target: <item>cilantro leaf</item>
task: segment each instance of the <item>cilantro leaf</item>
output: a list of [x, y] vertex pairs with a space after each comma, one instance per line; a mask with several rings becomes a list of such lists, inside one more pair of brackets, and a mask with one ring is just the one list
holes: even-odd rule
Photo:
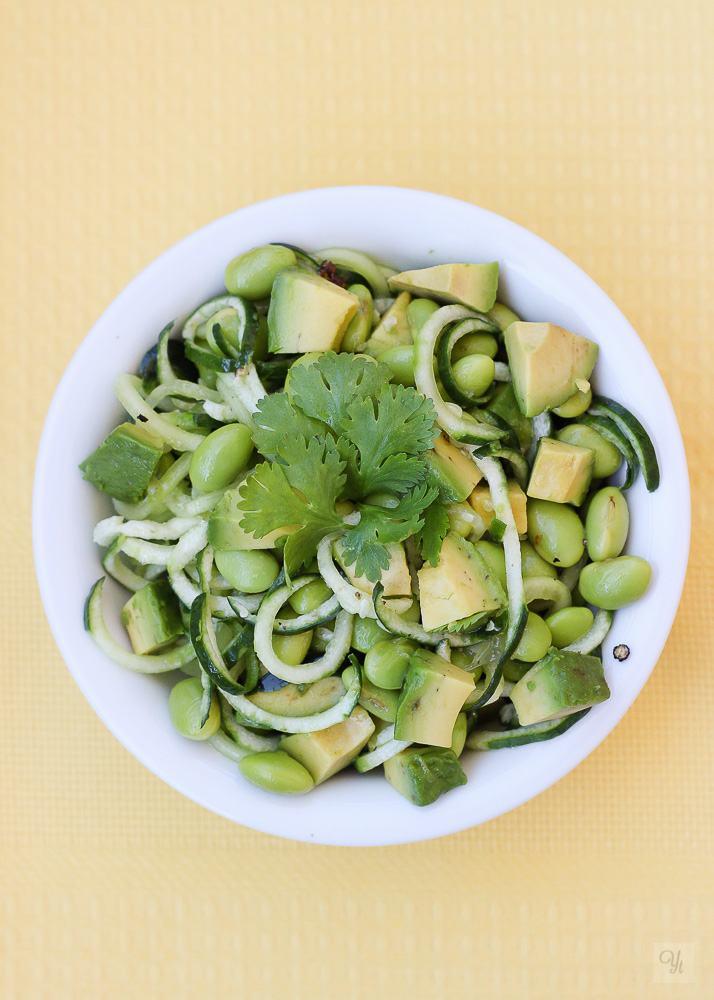
[[438, 564], [442, 543], [445, 536], [449, 529], [449, 521], [447, 512], [444, 506], [437, 502], [430, 505], [424, 512], [423, 524], [417, 533], [416, 539], [421, 548], [422, 559], [434, 567]]
[[345, 416], [340, 423], [339, 430], [352, 444], [357, 452], [357, 460], [346, 461], [350, 484], [356, 487], [358, 495], [363, 496], [386, 489], [396, 492], [402, 492], [415, 486], [425, 476], [425, 467], [417, 457], [429, 448], [434, 441], [436, 415], [430, 402], [413, 389], [399, 385], [383, 386], [376, 400], [369, 398], [355, 398], [347, 404]]
[[370, 582], [376, 583], [389, 565], [389, 554], [386, 545], [403, 541], [418, 531], [421, 525], [423, 512], [436, 498], [438, 491], [422, 482], [415, 490], [400, 499], [395, 507], [382, 507], [366, 504], [359, 504], [361, 517], [359, 523], [348, 530], [342, 540], [342, 553], [347, 565], [355, 564], [355, 575], [365, 575]]
[[253, 416], [256, 426], [253, 436], [255, 447], [264, 456], [274, 458], [278, 455], [280, 446], [288, 435], [300, 437], [307, 442], [319, 434], [324, 434], [326, 429], [322, 423], [312, 418], [293, 406], [288, 395], [284, 392], [278, 392], [261, 399]]
[[285, 549], [286, 572], [291, 575], [315, 554], [319, 541], [328, 533], [342, 527], [342, 518], [335, 508], [335, 502], [345, 483], [344, 465], [334, 444], [318, 437], [307, 441], [295, 436], [284, 439], [280, 446], [278, 455], [286, 464], [264, 462], [259, 465], [240, 488], [238, 508], [243, 512], [242, 526], [259, 538], [276, 529], [296, 524], [301, 526], [288, 540]]
[[329, 350], [310, 366], [299, 365], [291, 370], [290, 388], [294, 404], [307, 416], [322, 421], [338, 434], [341, 430], [340, 426], [348, 403], [357, 396], [364, 398], [378, 397], [388, 385], [389, 368], [347, 353], [338, 355]]

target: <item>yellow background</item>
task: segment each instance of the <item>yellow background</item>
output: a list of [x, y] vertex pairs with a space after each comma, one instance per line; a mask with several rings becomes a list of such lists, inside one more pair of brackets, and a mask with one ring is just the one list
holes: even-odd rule
[[[680, 984], [675, 996], [714, 997], [712, 868], [714, 718], [711, 507], [712, 329], [713, 7], [707, 0], [488, 0], [389, 0], [349, 3], [344, 0], [2, 0], [0, 32], [0, 217], [2, 221], [2, 597], [0, 995], [5, 1000], [234, 997], [355, 998], [648, 998], [668, 995], [653, 957], [665, 943], [686, 946], [688, 986]], [[357, 850], [294, 844], [234, 826], [186, 801], [139, 765], [107, 732], [84, 701], [58, 655], [41, 609], [31, 560], [29, 501], [34, 458], [47, 405], [62, 371], [91, 324], [132, 276], [177, 239], [228, 211], [275, 194], [317, 186], [360, 182], [396, 184], [443, 192], [486, 206], [532, 229], [576, 260], [619, 304], [647, 344], [673, 397], [687, 445], [693, 491], [693, 546], [683, 604], [665, 652], [644, 692], [615, 732], [583, 765], [539, 798], [479, 829], [418, 846]]]

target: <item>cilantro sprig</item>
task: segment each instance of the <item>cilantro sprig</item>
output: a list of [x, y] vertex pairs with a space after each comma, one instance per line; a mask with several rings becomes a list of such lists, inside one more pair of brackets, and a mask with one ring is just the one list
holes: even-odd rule
[[[363, 358], [328, 351], [313, 364], [293, 366], [285, 391], [263, 398], [255, 415], [255, 447], [266, 458], [241, 487], [239, 508], [243, 511], [243, 526], [259, 538], [278, 528], [298, 526], [289, 536], [285, 548], [286, 573], [294, 574], [313, 557], [322, 537], [344, 527], [343, 552], [347, 565], [355, 564], [355, 572], [376, 583], [389, 562], [387, 545], [423, 532], [425, 513], [435, 501], [437, 491], [425, 483], [426, 466], [421, 457], [437, 437], [436, 418], [431, 402], [409, 387], [390, 385], [388, 368]], [[358, 524], [346, 526], [336, 504], [343, 499], [355, 502], [360, 516]], [[397, 501], [388, 507], [366, 502], [372, 493], [389, 494]], [[441, 547], [430, 526], [428, 536]]]

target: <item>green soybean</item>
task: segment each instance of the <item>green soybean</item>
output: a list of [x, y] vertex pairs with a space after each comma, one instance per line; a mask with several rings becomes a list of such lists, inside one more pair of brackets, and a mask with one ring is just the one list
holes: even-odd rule
[[526, 625], [519, 642], [512, 655], [512, 659], [533, 663], [545, 656], [551, 644], [551, 632], [543, 618], [529, 610]]
[[198, 446], [192, 456], [189, 471], [189, 475], [192, 485], [201, 492], [208, 492], [226, 488], [247, 464], [253, 451], [253, 441], [250, 429], [241, 423], [231, 423], [217, 429], [208, 435]]
[[483, 539], [475, 543], [475, 547], [486, 563], [487, 567], [494, 573], [504, 589], [507, 589], [507, 583], [504, 551], [501, 546]]
[[592, 392], [590, 388], [585, 391], [579, 389], [560, 406], [554, 408], [553, 411], [556, 415], [562, 418], [569, 419], [579, 416], [587, 410], [592, 401]]
[[201, 680], [196, 677], [190, 677], [178, 682], [172, 689], [169, 696], [169, 714], [174, 727], [182, 736], [195, 740], [207, 740], [219, 730], [221, 720], [219, 703], [215, 691], [212, 695], [208, 718], [203, 726], [201, 725], [203, 692]]
[[397, 639], [381, 641], [372, 646], [365, 656], [364, 663], [364, 671], [366, 676], [374, 685], [387, 690], [397, 690], [401, 688], [405, 673], [412, 655], [417, 647], [415, 643], [407, 639]]
[[374, 644], [382, 641], [389, 637], [389, 633], [378, 624], [376, 620], [369, 618], [357, 618], [355, 619], [352, 642], [352, 647], [361, 653], [367, 653]]
[[453, 365], [452, 374], [457, 385], [463, 392], [470, 392], [477, 396], [483, 395], [492, 383], [495, 371], [494, 360], [485, 354], [474, 354], [463, 358]]
[[605, 487], [597, 492], [592, 498], [588, 507], [585, 525], [588, 554], [593, 561], [599, 561], [619, 556], [624, 548], [629, 529], [629, 510], [627, 502], [621, 491], [614, 487]]
[[581, 571], [579, 585], [581, 595], [587, 602], [597, 607], [608, 610], [616, 610], [640, 599], [648, 588], [651, 576], [651, 567], [647, 561], [639, 557], [626, 555], [599, 562], [590, 563]]
[[[309, 652], [313, 636], [313, 630], [289, 635], [273, 634], [273, 649], [278, 658], [288, 665], [296, 666], [302, 663]], [[284, 619], [288, 617], [287, 613], [283, 615]]]
[[[316, 609], [322, 604], [331, 596], [332, 592], [322, 579], [317, 579], [307, 584], [294, 593], [288, 600], [289, 603], [294, 612], [298, 615], [306, 614]], [[279, 617], [285, 617], [282, 613]]]
[[[372, 683], [368, 678], [363, 675], [359, 703], [368, 712], [373, 716], [387, 722], [395, 722], [399, 697], [396, 691], [382, 688]], [[342, 673], [342, 679], [345, 689], [349, 687], [354, 678], [355, 668], [349, 665]]]
[[487, 315], [496, 322], [500, 327], [503, 332], [509, 325], [520, 320], [517, 314], [503, 303], [497, 301]]
[[516, 684], [532, 667], [532, 663], [528, 662], [512, 660], [508, 660], [504, 665], [503, 672], [503, 678], [508, 682]]
[[546, 577], [557, 580], [558, 574], [554, 566], [549, 563], [539, 555], [532, 544], [526, 540], [521, 540], [521, 568], [523, 578], [540, 577]]
[[528, 537], [539, 555], [554, 566], [567, 567], [575, 564], [583, 556], [585, 529], [577, 513], [568, 505], [549, 501], [529, 498], [527, 502], [527, 525]]
[[593, 478], [598, 479], [608, 477], [616, 472], [622, 461], [622, 456], [618, 448], [599, 434], [595, 429], [583, 424], [573, 423], [561, 428], [555, 435], [558, 440], [592, 450], [594, 454]]
[[237, 590], [246, 593], [261, 593], [269, 588], [275, 581], [280, 571], [279, 563], [270, 552], [263, 550], [253, 550], [229, 551], [217, 550], [214, 555], [217, 568], [224, 578]]
[[286, 247], [276, 246], [265, 246], [251, 250], [236, 257], [227, 265], [225, 273], [225, 284], [229, 293], [239, 295], [250, 300], [257, 300], [265, 298], [270, 295], [274, 281], [280, 271], [296, 263], [295, 253]]
[[429, 318], [439, 307], [436, 303], [429, 299], [421, 298], [415, 298], [408, 304], [406, 312], [408, 326], [414, 339], [425, 323]]
[[551, 632], [552, 644], [560, 649], [583, 637], [589, 630], [595, 620], [592, 611], [586, 607], [568, 607], [549, 615], [545, 620]]
[[400, 345], [388, 349], [377, 356], [377, 361], [387, 365], [392, 373], [391, 382], [409, 387], [415, 386], [414, 368], [415, 364], [415, 347], [411, 345]]
[[464, 748], [467, 735], [467, 717], [465, 713], [461, 712], [457, 717], [452, 733], [452, 740], [451, 749], [456, 756], [460, 756]]
[[481, 332], [475, 332], [463, 335], [453, 347], [451, 354], [452, 365], [470, 355], [485, 355], [493, 359], [498, 354], [498, 342], [492, 334]]
[[314, 781], [308, 770], [285, 751], [265, 751], [248, 755], [241, 760], [238, 765], [241, 774], [250, 782], [258, 787], [270, 792], [287, 795], [299, 795], [310, 791], [314, 786]]
[[364, 347], [371, 333], [374, 313], [372, 295], [368, 288], [361, 284], [353, 284], [347, 290], [358, 298], [359, 304], [357, 311], [350, 322], [343, 336], [340, 348], [341, 352], [360, 352]]

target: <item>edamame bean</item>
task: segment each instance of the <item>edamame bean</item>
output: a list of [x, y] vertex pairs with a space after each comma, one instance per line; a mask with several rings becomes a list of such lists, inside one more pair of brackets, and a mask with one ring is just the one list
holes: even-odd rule
[[579, 389], [571, 397], [558, 407], [554, 407], [553, 411], [558, 417], [569, 419], [579, 416], [587, 410], [592, 401], [592, 390], [583, 391]]
[[526, 625], [520, 640], [511, 657], [516, 660], [533, 663], [545, 656], [551, 644], [551, 632], [543, 618], [529, 610]]
[[463, 358], [454, 364], [452, 368], [452, 374], [457, 385], [463, 392], [470, 392], [477, 396], [483, 395], [492, 383], [495, 371], [494, 361], [485, 354], [474, 354]]
[[178, 682], [172, 689], [169, 696], [169, 714], [174, 727], [182, 736], [194, 740], [207, 740], [219, 730], [221, 720], [219, 703], [215, 691], [212, 695], [209, 714], [205, 724], [201, 727], [203, 691], [201, 680], [196, 677], [190, 677]]
[[430, 299], [420, 298], [415, 298], [408, 304], [406, 312], [408, 326], [412, 333], [414, 339], [428, 318], [439, 308], [437, 304]]
[[565, 504], [549, 501], [529, 498], [527, 502], [527, 525], [528, 537], [539, 555], [554, 566], [566, 567], [576, 564], [583, 554], [585, 530], [581, 520], [573, 508]]
[[608, 610], [616, 610], [640, 599], [648, 588], [651, 576], [651, 568], [648, 562], [640, 557], [627, 555], [588, 564], [580, 573], [579, 588], [583, 598], [594, 606]]
[[361, 653], [366, 653], [371, 649], [374, 644], [382, 641], [389, 637], [389, 633], [381, 627], [376, 620], [369, 618], [361, 618], [357, 617], [355, 620], [351, 647]]
[[[363, 674], [359, 704], [373, 716], [387, 722], [395, 722], [399, 696], [395, 691], [382, 688], [374, 684]], [[342, 680], [346, 690], [354, 679], [355, 670], [354, 666], [348, 666], [342, 673]]]
[[189, 471], [189, 477], [193, 486], [204, 493], [226, 488], [247, 464], [253, 451], [253, 443], [251, 431], [247, 426], [239, 423], [231, 423], [214, 430], [198, 446], [192, 456]]
[[493, 572], [503, 588], [507, 589], [507, 583], [505, 563], [505, 556], [502, 547], [484, 539], [482, 539], [475, 543], [475, 547], [486, 563], [487, 567]]
[[555, 435], [558, 440], [592, 450], [594, 454], [593, 478], [596, 479], [608, 477], [616, 472], [622, 461], [622, 456], [618, 448], [599, 434], [594, 428], [581, 424], [573, 423], [561, 428]]
[[457, 341], [452, 350], [451, 357], [452, 365], [469, 355], [485, 355], [493, 359], [498, 353], [498, 342], [492, 334], [481, 332], [473, 332], [463, 336]]
[[398, 384], [409, 387], [415, 386], [414, 365], [415, 349], [413, 345], [400, 345], [388, 349], [377, 356], [377, 361], [387, 365], [392, 372], [391, 379], [392, 383]]
[[583, 637], [593, 624], [594, 616], [588, 607], [578, 607], [574, 606], [561, 609], [546, 617], [545, 621], [551, 631], [552, 644], [560, 649]]
[[263, 246], [242, 254], [230, 261], [225, 270], [225, 284], [229, 293], [240, 295], [250, 300], [259, 300], [270, 295], [275, 278], [280, 271], [296, 263], [295, 253], [286, 247], [276, 246]]
[[399, 639], [381, 641], [372, 646], [365, 656], [364, 663], [364, 671], [367, 677], [374, 685], [387, 690], [399, 690], [402, 685], [403, 679], [411, 657], [417, 647], [416, 643], [404, 638]]
[[[294, 634], [274, 634], [272, 643], [275, 654], [285, 663], [294, 667], [303, 662], [310, 648], [314, 632], [310, 630], [305, 632]], [[278, 616], [286, 620], [294, 619], [297, 615], [291, 607], [284, 607]]]
[[617, 488], [608, 486], [598, 491], [592, 498], [588, 507], [585, 524], [588, 556], [595, 562], [619, 556], [625, 545], [629, 529], [629, 509], [624, 496]]
[[340, 348], [341, 352], [360, 352], [364, 347], [371, 333], [374, 313], [372, 293], [363, 284], [353, 284], [347, 290], [359, 299], [358, 309], [349, 324], [343, 336]]
[[467, 733], [467, 718], [465, 713], [461, 712], [457, 717], [452, 733], [452, 740], [451, 749], [457, 757], [461, 755], [465, 744]]
[[[322, 579], [318, 579], [310, 582], [291, 595], [288, 601], [293, 611], [299, 615], [308, 613], [316, 609], [330, 597], [332, 592]], [[285, 615], [281, 614], [277, 617], [285, 617]]]
[[314, 787], [314, 781], [308, 770], [284, 750], [258, 752], [245, 756], [238, 764], [241, 774], [250, 782], [258, 787], [270, 792], [287, 795], [297, 795], [306, 793]]
[[517, 314], [503, 303], [497, 301], [487, 315], [496, 322], [500, 327], [503, 332], [511, 323], [516, 322], [520, 319]]
[[503, 670], [503, 678], [508, 682], [516, 684], [532, 667], [532, 663], [528, 662], [512, 660], [508, 660], [505, 664]]
[[215, 550], [215, 557], [216, 566], [221, 574], [236, 590], [246, 593], [261, 593], [269, 588], [274, 582], [280, 571], [279, 563], [269, 551], [261, 550], [249, 550], [231, 551]]
[[521, 544], [521, 566], [523, 578], [536, 577], [546, 577], [557, 580], [558, 574], [554, 566], [544, 560], [536, 551], [532, 544], [528, 541], [522, 539]]

